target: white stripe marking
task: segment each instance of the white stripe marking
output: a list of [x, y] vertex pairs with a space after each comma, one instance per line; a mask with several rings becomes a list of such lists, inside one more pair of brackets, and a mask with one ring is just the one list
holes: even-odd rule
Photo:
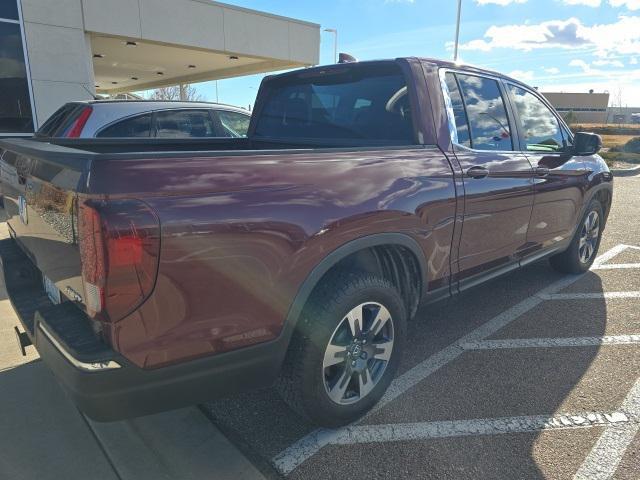
[[[600, 261], [596, 260], [590, 269], [592, 270], [611, 269], [627, 269], [640, 268], [640, 263], [624, 264], [606, 264], [606, 262], [624, 251], [628, 249], [636, 250], [640, 250], [640, 246], [628, 245], [621, 244], [615, 247], [611, 250], [605, 253], [602, 257], [605, 255], [609, 256], [604, 260]], [[608, 255], [611, 252], [615, 253], [612, 255]]]
[[[490, 419], [480, 419], [393, 424], [349, 426], [336, 430], [320, 430], [304, 439], [306, 451], [316, 451], [328, 445], [343, 445], [423, 440], [442, 438], [531, 432], [600, 427], [604, 426], [619, 429], [622, 425], [627, 426], [639, 422], [638, 418], [623, 411], [617, 411], [608, 413], [592, 412], [559, 415], [551, 417], [542, 415], [509, 417]], [[277, 469], [284, 474], [288, 474], [300, 464], [299, 459], [290, 455], [281, 454], [273, 460]], [[299, 454], [304, 455], [305, 451], [301, 450]]]
[[486, 340], [475, 342], [470, 342], [462, 346], [466, 350], [514, 349], [523, 348], [543, 348], [566, 347], [581, 347], [607, 345], [621, 345], [640, 344], [640, 335], [628, 335], [593, 337], [546, 338], [514, 339], [504, 339]]
[[602, 265], [595, 268], [592, 268], [592, 270], [596, 270], [617, 269], [640, 269], [640, 263], [631, 263], [627, 264], [614, 264]]
[[[366, 417], [379, 410], [411, 388], [447, 364], [454, 360], [464, 352], [462, 345], [468, 343], [482, 340], [490, 336], [517, 318], [535, 307], [544, 301], [541, 295], [547, 295], [560, 291], [582, 278], [583, 274], [563, 277], [559, 280], [493, 318], [457, 341], [435, 354], [426, 359], [395, 379], [383, 397]], [[322, 447], [326, 445], [334, 434], [335, 430], [319, 429], [310, 433], [285, 449], [272, 460], [275, 465], [285, 475], [291, 473], [294, 469], [319, 451]], [[621, 244], [614, 247], [594, 260], [593, 266], [597, 267], [610, 260], [629, 247]]]
[[464, 436], [487, 435], [512, 433], [533, 432], [554, 429], [583, 428], [628, 424], [639, 421], [622, 411], [607, 413], [600, 413], [594, 412], [554, 416], [524, 416], [489, 419], [481, 419], [450, 421], [424, 422], [402, 424], [370, 425], [347, 427], [336, 435], [331, 443], [340, 444], [376, 443]]
[[591, 268], [597, 268], [601, 266], [619, 254], [628, 249], [635, 249], [640, 250], [640, 247], [629, 245], [621, 244], [614, 247], [608, 251], [603, 254], [595, 260]]
[[[573, 480], [602, 480], [612, 478], [628, 447], [640, 430], [640, 423], [630, 423], [620, 429], [606, 428], [575, 475]], [[623, 402], [621, 409], [636, 419], [640, 413], [640, 377], [634, 385]]]
[[606, 299], [629, 298], [640, 298], [640, 291], [624, 291], [620, 292], [608, 292], [586, 293], [557, 293], [551, 294], [547, 293], [538, 295], [544, 300], [566, 300], [589, 299]]

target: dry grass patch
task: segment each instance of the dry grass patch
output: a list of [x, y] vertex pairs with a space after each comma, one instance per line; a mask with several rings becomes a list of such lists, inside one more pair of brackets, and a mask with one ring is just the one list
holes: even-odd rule
[[617, 146], [623, 146], [629, 141], [637, 136], [640, 136], [640, 131], [638, 135], [611, 135], [605, 134], [601, 136], [603, 140], [603, 146], [606, 148], [611, 148]]

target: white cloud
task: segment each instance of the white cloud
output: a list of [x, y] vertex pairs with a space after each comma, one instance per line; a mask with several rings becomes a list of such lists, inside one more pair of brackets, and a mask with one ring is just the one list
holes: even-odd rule
[[637, 57], [632, 57], [629, 62], [630, 65], [637, 65], [639, 62]]
[[600, 6], [601, 4], [601, 0], [562, 0], [564, 4], [569, 5], [582, 5], [595, 8]]
[[543, 68], [543, 70], [547, 73], [552, 74], [550, 75], [555, 75], [560, 73], [560, 69], [555, 67], [552, 67], [548, 68]]
[[602, 60], [597, 60], [593, 62], [593, 65], [600, 66], [611, 66], [620, 68], [624, 68], [624, 63], [618, 60], [612, 60], [600, 59]]
[[[583, 60], [579, 59], [575, 59], [569, 62], [569, 66], [578, 68], [582, 69], [585, 74], [592, 76], [607, 76], [611, 73], [615, 71], [609, 69], [607, 70], [603, 70], [595, 68], [594, 67], [608, 66], [620, 68], [624, 68], [624, 64], [618, 60], [597, 60], [590, 64]], [[637, 72], [630, 72], [631, 75], [635, 75]], [[617, 73], [623, 73], [618, 71]]]
[[568, 64], [569, 67], [573, 67], [580, 71], [568, 70], [556, 75], [544, 77], [540, 77], [551, 81], [555, 81], [571, 79], [580, 80], [587, 80], [589, 81], [593, 79], [606, 80], [613, 82], [640, 82], [640, 69], [608, 68], [599, 68], [593, 65], [597, 62], [590, 63], [582, 59], [573, 59]]
[[493, 4], [501, 6], [506, 6], [512, 3], [521, 4], [525, 3], [529, 0], [475, 0], [476, 3], [480, 5], [484, 5]]
[[575, 59], [570, 61], [569, 66], [572, 67], [577, 67], [582, 69], [585, 73], [591, 69], [591, 67], [586, 61], [579, 59]]
[[625, 6], [627, 9], [632, 10], [639, 10], [640, 8], [640, 0], [609, 0], [609, 4], [613, 7], [618, 7]]
[[529, 71], [515, 70], [507, 74], [511, 77], [521, 81], [529, 81], [533, 80], [534, 76], [534, 71]]
[[640, 17], [620, 16], [616, 22], [589, 26], [583, 24], [578, 18], [572, 18], [565, 20], [553, 20], [535, 24], [528, 24], [497, 26], [492, 26], [487, 30], [482, 39], [475, 39], [461, 45], [461, 50], [474, 50], [488, 52], [497, 48], [513, 49], [524, 51], [530, 51], [538, 49], [590, 49], [598, 56], [604, 58], [612, 54], [631, 55], [640, 54]]

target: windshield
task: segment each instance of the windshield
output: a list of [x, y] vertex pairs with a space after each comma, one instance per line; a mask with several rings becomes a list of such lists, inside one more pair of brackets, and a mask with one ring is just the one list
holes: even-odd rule
[[394, 64], [374, 65], [349, 65], [339, 68], [302, 72], [295, 76], [286, 76], [274, 79], [267, 86], [265, 103], [256, 126], [255, 137], [293, 139], [353, 140], [354, 144], [365, 144], [369, 143], [399, 145], [414, 143], [410, 104], [406, 82], [399, 67]]

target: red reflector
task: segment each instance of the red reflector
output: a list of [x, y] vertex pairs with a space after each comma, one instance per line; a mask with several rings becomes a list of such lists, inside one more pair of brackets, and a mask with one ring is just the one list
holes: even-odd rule
[[64, 136], [70, 138], [78, 138], [92, 113], [92, 107], [88, 106], [83, 109], [81, 113], [67, 129]]
[[113, 321], [121, 319], [142, 303], [152, 292], [157, 274], [160, 249], [160, 229], [159, 222], [154, 212], [145, 203], [135, 200], [115, 200], [113, 201], [90, 201], [80, 202], [78, 215], [79, 235], [83, 279], [85, 287], [85, 304], [89, 314], [102, 320]]

